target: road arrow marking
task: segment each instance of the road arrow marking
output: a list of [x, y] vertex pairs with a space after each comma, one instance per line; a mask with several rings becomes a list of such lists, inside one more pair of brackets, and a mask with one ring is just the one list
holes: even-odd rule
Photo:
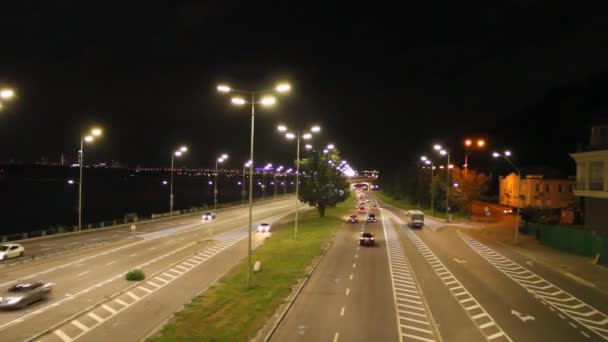
[[452, 259], [458, 263], [463, 264], [461, 263], [466, 263], [466, 260], [462, 260], [455, 258]]
[[516, 316], [522, 320], [522, 322], [525, 322], [529, 320], [535, 320], [535, 318], [533, 316], [529, 315], [523, 315], [523, 314], [518, 312], [518, 311], [512, 309], [511, 312], [511, 314]]

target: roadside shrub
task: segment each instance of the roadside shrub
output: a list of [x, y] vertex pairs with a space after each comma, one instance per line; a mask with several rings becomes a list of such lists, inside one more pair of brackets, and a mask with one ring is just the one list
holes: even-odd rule
[[142, 271], [144, 270], [136, 269], [134, 270], [130, 270], [126, 275], [126, 280], [131, 281], [140, 281], [145, 279], [145, 273]]

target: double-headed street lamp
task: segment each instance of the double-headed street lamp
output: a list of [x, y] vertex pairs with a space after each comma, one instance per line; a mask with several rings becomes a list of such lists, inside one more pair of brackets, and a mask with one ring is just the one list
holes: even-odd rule
[[244, 163], [243, 169], [243, 173], [242, 190], [242, 201], [245, 202], [246, 190], [245, 192], [246, 174], [246, 168], [250, 167], [252, 163], [250, 162], [252, 161], [247, 161], [249, 162]]
[[478, 139], [475, 142], [471, 139], [467, 139], [464, 141], [465, 147], [465, 160], [464, 162], [465, 174], [468, 170], [468, 162], [469, 150], [471, 147], [475, 148], [482, 148], [484, 147], [486, 143], [484, 139]]
[[442, 155], [447, 156], [446, 171], [446, 219], [448, 222], [451, 221], [450, 214], [449, 200], [450, 190], [450, 179], [449, 175], [450, 167], [450, 156], [449, 152], [445, 149], [444, 149], [439, 145], [434, 145], [434, 149], [437, 151]]
[[303, 132], [301, 131], [297, 133], [288, 132], [288, 128], [283, 125], [279, 125], [277, 129], [281, 132], [286, 132], [285, 135], [286, 138], [291, 140], [296, 139], [296, 146], [297, 144], [296, 153], [296, 187], [295, 210], [295, 217], [294, 236], [294, 240], [297, 239], [298, 223], [298, 215], [299, 193], [299, 177], [300, 155], [300, 139], [308, 140], [312, 138], [312, 133], [316, 133], [320, 132], [320, 126], [315, 126], [311, 127], [310, 132]]
[[214, 211], [218, 210], [217, 209], [217, 195], [218, 193], [217, 186], [218, 167], [218, 163], [223, 163], [227, 158], [228, 160], [228, 155], [226, 154], [222, 154], [222, 155], [215, 159], [214, 182]]
[[434, 168], [432, 160], [429, 159], [425, 156], [421, 156], [421, 161], [423, 161], [426, 165], [430, 165], [431, 171], [430, 183], [431, 203], [431, 208], [433, 215], [435, 215], [434, 204], [434, 200], [433, 181], [433, 174]]
[[251, 104], [251, 125], [250, 148], [250, 159], [251, 163], [249, 169], [250, 176], [249, 185], [249, 217], [248, 240], [248, 271], [247, 284], [249, 288], [251, 285], [252, 263], [251, 257], [252, 231], [252, 210], [253, 204], [252, 200], [253, 188], [253, 172], [254, 150], [254, 134], [255, 112], [255, 105], [260, 104], [264, 106], [270, 106], [276, 104], [276, 98], [272, 96], [266, 95], [259, 100], [257, 99], [261, 94], [278, 93], [285, 93], [289, 92], [291, 88], [289, 84], [285, 83], [277, 85], [274, 89], [254, 91], [239, 90], [234, 89], [226, 85], [218, 85], [217, 90], [222, 93], [234, 93], [246, 95], [250, 98], [249, 102], [242, 97], [233, 97], [231, 101], [234, 105], [240, 105]]
[[102, 130], [98, 128], [93, 128], [88, 135], [81, 136], [80, 142], [79, 159], [79, 188], [78, 211], [78, 231], [82, 231], [82, 200], [83, 178], [84, 151], [84, 143], [86, 142], [90, 143], [94, 141], [95, 137], [98, 137], [102, 135]]
[[170, 181], [170, 216], [172, 216], [173, 210], [174, 201], [173, 186], [174, 160], [175, 157], [179, 157], [181, 156], [188, 151], [187, 147], [186, 146], [182, 146], [171, 154], [171, 160]]
[[521, 174], [519, 170], [509, 157], [511, 156], [511, 152], [507, 150], [502, 154], [495, 152], [491, 155], [495, 158], [503, 157], [515, 170], [518, 177], [518, 190], [515, 204], [516, 204], [515, 232], [515, 244], [519, 243], [518, 242], [519, 219], [520, 211], [520, 205], [519, 201], [521, 194]]

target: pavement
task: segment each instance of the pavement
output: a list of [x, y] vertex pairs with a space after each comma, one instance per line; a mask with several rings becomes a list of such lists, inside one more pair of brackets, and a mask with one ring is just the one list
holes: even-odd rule
[[[31, 241], [32, 245], [52, 243], [61, 246], [68, 245], [80, 239], [104, 238], [110, 240], [104, 244], [0, 269], [0, 288], [7, 288], [17, 281], [44, 280], [56, 283], [51, 297], [22, 309], [0, 312], [0, 331], [5, 341], [72, 341], [78, 339], [94, 341], [138, 341], [157, 328], [168, 318], [247, 255], [247, 236], [248, 208], [242, 207], [222, 211], [214, 221], [202, 221], [200, 215], [181, 217], [145, 224], [135, 232], [128, 230], [111, 230], [49, 241]], [[269, 203], [256, 204], [254, 208], [254, 223], [275, 221], [293, 212], [293, 199], [288, 199]], [[143, 269], [147, 276], [143, 282], [129, 282], [124, 279], [125, 272], [136, 268]], [[263, 243], [266, 234], [254, 233], [253, 247]], [[25, 244], [28, 249], [37, 247]]]

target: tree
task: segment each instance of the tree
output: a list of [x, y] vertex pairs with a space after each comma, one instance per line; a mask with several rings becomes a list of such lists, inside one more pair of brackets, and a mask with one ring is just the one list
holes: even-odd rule
[[336, 168], [341, 162], [338, 150], [334, 149], [329, 153], [325, 154], [318, 151], [312, 151], [307, 159], [302, 160], [300, 167], [302, 174], [299, 195], [299, 199], [311, 206], [317, 207], [320, 217], [324, 217], [326, 208], [333, 207], [337, 204], [346, 200], [350, 195], [349, 184], [345, 176]]
[[[452, 211], [468, 212], [471, 202], [478, 200], [488, 190], [489, 184], [489, 178], [486, 174], [478, 172], [472, 169], [464, 170], [455, 166], [450, 172], [450, 185], [452, 186], [450, 192], [450, 206]], [[440, 196], [438, 205], [443, 209], [445, 209], [445, 180], [445, 171], [438, 177]]]

